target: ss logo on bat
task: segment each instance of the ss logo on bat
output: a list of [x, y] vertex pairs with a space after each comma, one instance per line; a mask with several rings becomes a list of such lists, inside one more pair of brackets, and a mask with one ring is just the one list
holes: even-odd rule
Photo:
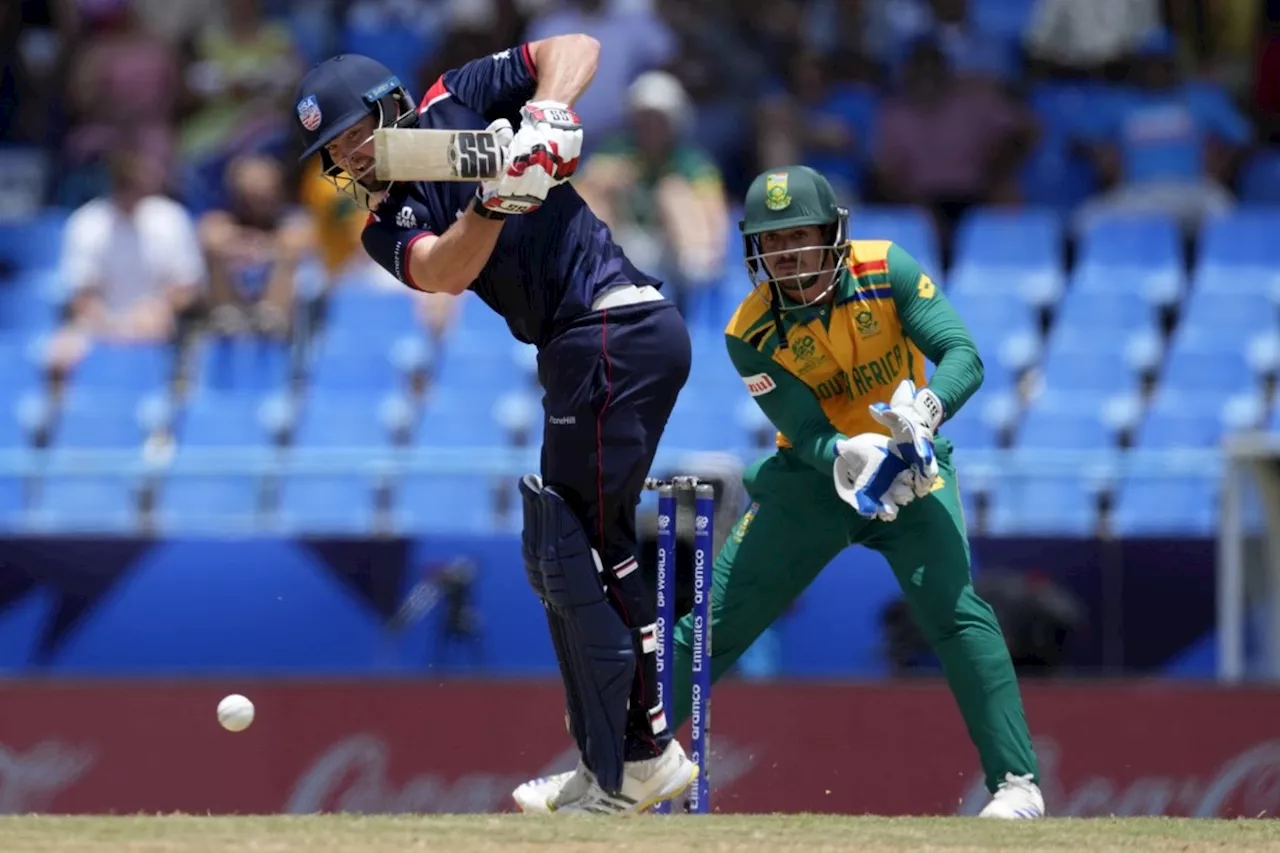
[[456, 152], [456, 166], [459, 176], [465, 179], [489, 179], [495, 177], [499, 170], [499, 152], [492, 134], [485, 132], [461, 132], [455, 136]]

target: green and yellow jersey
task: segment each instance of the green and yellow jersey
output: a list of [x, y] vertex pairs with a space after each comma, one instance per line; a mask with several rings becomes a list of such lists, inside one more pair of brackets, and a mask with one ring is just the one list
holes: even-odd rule
[[809, 464], [828, 473], [833, 466], [836, 440], [861, 433], [886, 431], [869, 416], [869, 405], [889, 400], [900, 381], [907, 378], [924, 387], [926, 359], [937, 365], [927, 384], [942, 401], [947, 418], [955, 413], [982, 383], [983, 367], [974, 342], [948, 300], [910, 254], [890, 241], [850, 240], [848, 254], [830, 303], [781, 312], [787, 347], [779, 347], [779, 333], [770, 310], [771, 293], [768, 284], [760, 284], [742, 302], [725, 329], [728, 352], [749, 391], [776, 428], [778, 448], [790, 448]]
[[635, 178], [627, 194], [628, 207], [635, 222], [643, 226], [657, 225], [659, 221], [657, 196], [658, 186], [665, 177], [678, 177], [686, 181], [696, 194], [704, 193], [719, 197], [723, 192], [723, 183], [720, 171], [714, 160], [700, 148], [686, 142], [678, 142], [672, 146], [665, 159], [658, 163], [646, 163], [640, 156], [634, 136], [629, 133], [619, 133], [605, 139], [592, 157], [593, 161], [618, 161], [635, 169]]

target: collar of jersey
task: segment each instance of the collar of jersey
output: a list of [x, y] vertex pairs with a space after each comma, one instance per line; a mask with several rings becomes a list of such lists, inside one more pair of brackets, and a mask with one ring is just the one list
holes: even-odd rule
[[[833, 299], [827, 306], [833, 309], [851, 300], [854, 295], [856, 282], [846, 266], [839, 271]], [[822, 307], [805, 307], [788, 309], [783, 311], [785, 325], [789, 328], [795, 325], [807, 325], [816, 320], [820, 320]]]

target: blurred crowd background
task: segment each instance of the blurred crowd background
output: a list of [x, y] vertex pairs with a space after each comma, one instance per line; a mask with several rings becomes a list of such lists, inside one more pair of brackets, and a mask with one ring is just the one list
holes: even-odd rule
[[[586, 131], [586, 160], [574, 182], [640, 266], [660, 276], [691, 325], [695, 369], [665, 435], [657, 472], [711, 477], [719, 488], [718, 541], [746, 502], [739, 475], [775, 438], [726, 359], [721, 330], [748, 286], [737, 228], [743, 189], [759, 170], [802, 161], [825, 172], [851, 210], [854, 237], [896, 240], [921, 260], [970, 325], [987, 367], [984, 388], [944, 430], [956, 441], [969, 526], [990, 557], [978, 581], [1006, 619], [1020, 667], [1056, 666], [1071, 634], [1093, 624], [1088, 666], [1155, 667], [1208, 636], [1222, 440], [1233, 433], [1276, 431], [1280, 330], [1280, 2], [1241, 0], [66, 0], [11, 0], [0, 5], [0, 529], [21, 534], [230, 535], [266, 533], [428, 537], [445, 568], [421, 581], [429, 609], [444, 601], [445, 637], [476, 635], [481, 609], [518, 669], [529, 646], [516, 629], [528, 597], [505, 580], [520, 523], [515, 476], [535, 466], [543, 422], [531, 353], [476, 299], [415, 295], [367, 260], [358, 238], [367, 215], [294, 155], [295, 85], [308, 67], [341, 50], [378, 58], [420, 95], [447, 69], [527, 40], [583, 31], [601, 42], [599, 72], [578, 106]], [[760, 671], [847, 672], [850, 647], [902, 671], [918, 664], [923, 648], [888, 579], [851, 556], [791, 626], [789, 653], [771, 631], [742, 665]], [[140, 619], [122, 617], [121, 657], [171, 654], [181, 665], [259, 661], [262, 642], [235, 658], [170, 642], [133, 643]], [[210, 585], [232, 568], [203, 552], [174, 552], [149, 579], [168, 597], [167, 577]], [[58, 558], [31, 557], [27, 581], [4, 564], [0, 592], [15, 598], [38, 582], [67, 586]], [[1154, 600], [1187, 604], [1175, 632], [1128, 592], [1159, 576]], [[367, 560], [340, 552], [329, 569], [376, 592]], [[323, 570], [300, 572], [289, 591], [329, 601]], [[332, 611], [306, 608], [323, 635]], [[246, 556], [245, 573], [283, 560]], [[1059, 582], [1035, 573], [1044, 556]], [[863, 646], [832, 631], [861, 631]]]
[[[962, 448], [1093, 452], [1207, 450], [1232, 431], [1269, 428], [1280, 340], [1274, 289], [1280, 176], [1280, 3], [1221, 0], [352, 0], [20, 0], [0, 7], [0, 363], [14, 406], [0, 428], [5, 448], [118, 452], [125, 461], [41, 478], [18, 466], [0, 478], [0, 512], [11, 524], [57, 529], [129, 529], [194, 523], [254, 525], [274, 516], [325, 529], [482, 529], [513, 524], [510, 486], [410, 476], [394, 480], [336, 460], [340, 448], [536, 447], [541, 427], [529, 353], [474, 299], [413, 295], [368, 261], [358, 241], [365, 214], [294, 157], [294, 88], [304, 69], [337, 51], [373, 55], [421, 94], [444, 70], [526, 40], [582, 31], [601, 41], [600, 70], [578, 106], [586, 128], [587, 159], [575, 183], [641, 266], [661, 276], [693, 328], [698, 363], [665, 442], [668, 449], [701, 453], [725, 478], [772, 440], [724, 357], [719, 332], [747, 286], [736, 229], [741, 193], [753, 175], [769, 166], [802, 161], [824, 171], [852, 209], [854, 236], [898, 240], [943, 283], [977, 336], [987, 367], [987, 387], [948, 428]], [[1017, 466], [980, 466], [968, 489], [975, 529], [998, 533], [1210, 532], [1215, 522], [1213, 471], [1200, 467], [1173, 481], [1132, 481], [1079, 463], [1049, 479], [1041, 469], [997, 490], [990, 477]], [[330, 461], [301, 486], [230, 450], [311, 449]], [[164, 479], [155, 464], [187, 460], [199, 476]]]

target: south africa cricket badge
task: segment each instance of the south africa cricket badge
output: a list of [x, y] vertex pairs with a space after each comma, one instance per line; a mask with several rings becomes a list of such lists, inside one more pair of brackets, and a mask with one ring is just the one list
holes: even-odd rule
[[789, 192], [787, 173], [776, 173], [767, 175], [765, 189], [765, 205], [770, 210], [777, 211], [785, 209], [791, 204], [792, 198]]
[[860, 337], [870, 337], [879, 333], [880, 329], [878, 322], [873, 313], [869, 310], [861, 310], [856, 313], [854, 318], [856, 327]]

